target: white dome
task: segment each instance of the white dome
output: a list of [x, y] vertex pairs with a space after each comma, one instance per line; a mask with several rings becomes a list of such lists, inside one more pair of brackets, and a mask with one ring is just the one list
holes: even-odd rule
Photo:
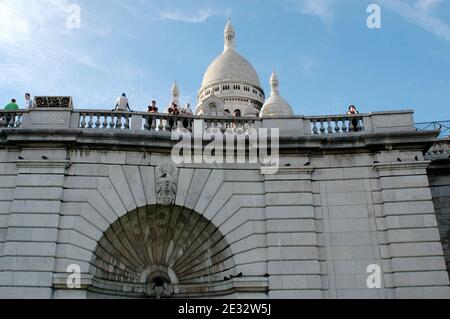
[[260, 117], [276, 117], [293, 116], [294, 112], [289, 104], [279, 93], [279, 82], [274, 70], [272, 74], [270, 81], [272, 89], [272, 94], [270, 98], [265, 102], [261, 111]]
[[235, 110], [239, 110], [244, 115], [250, 103], [259, 111], [264, 103], [265, 95], [263, 88], [262, 88], [256, 71], [249, 61], [237, 52], [235, 48], [235, 40], [236, 34], [232, 25], [231, 20], [229, 20], [225, 28], [224, 35], [224, 52], [214, 60], [208, 68], [203, 78], [202, 84], [198, 94], [198, 104], [196, 112], [197, 115], [203, 115], [208, 108], [205, 103], [209, 98], [214, 97], [220, 99], [223, 103], [224, 109], [231, 113]]
[[260, 88], [261, 86], [257, 73], [251, 64], [242, 56], [233, 49], [227, 49], [219, 57], [214, 60], [205, 73], [202, 84], [203, 88], [219, 82], [232, 81], [245, 83]]

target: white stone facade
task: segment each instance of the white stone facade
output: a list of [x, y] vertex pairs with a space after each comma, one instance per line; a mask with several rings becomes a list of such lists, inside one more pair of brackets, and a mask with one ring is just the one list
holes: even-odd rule
[[[192, 228], [175, 263], [162, 266], [179, 271], [166, 271], [174, 296], [210, 298], [450, 298], [447, 272], [426, 170], [429, 164], [422, 155], [435, 136], [434, 132], [417, 133], [414, 129], [410, 112], [374, 115], [364, 118], [366, 132], [315, 135], [303, 128], [318, 120], [302, 118], [282, 119], [263, 121], [262, 126], [281, 127], [280, 170], [275, 175], [266, 174], [259, 165], [220, 165], [192, 164], [176, 165], [175, 180], [175, 199], [168, 212], [159, 218], [170, 218], [176, 209], [186, 209], [194, 222], [178, 223]], [[73, 123], [83, 124], [84, 115], [66, 110], [68, 114], [67, 128], [33, 128], [34, 115], [24, 113], [21, 127], [2, 129], [0, 158], [0, 298], [103, 298], [146, 297], [146, 275], [153, 270], [150, 259], [146, 261], [139, 247], [148, 247], [149, 256], [161, 247], [173, 253], [169, 239], [153, 250], [152, 236], [140, 239], [139, 228], [145, 233], [146, 226], [165, 225], [144, 217], [132, 220], [131, 214], [164, 211], [166, 206], [158, 206], [158, 169], [163, 165], [173, 165], [170, 153], [173, 143], [168, 135], [137, 130], [138, 125], [132, 122], [129, 129], [69, 128]], [[110, 259], [111, 278], [122, 269], [147, 269], [140, 284], [119, 276], [109, 282], [97, 277], [98, 257], [114, 254], [113, 249], [126, 264], [115, 264], [116, 259]], [[67, 289], [67, 266], [77, 264], [82, 272], [80, 289]], [[381, 289], [369, 289], [367, 267], [373, 264], [381, 266]], [[199, 253], [199, 258], [209, 275], [198, 275], [192, 262]], [[208, 236], [200, 243], [193, 239], [203, 234], [203, 228]], [[379, 117], [394, 118], [392, 125], [386, 120], [381, 127]], [[164, 236], [172, 239], [173, 231]], [[298, 133], [292, 136], [294, 125]], [[47, 124], [52, 125], [51, 114]], [[133, 250], [136, 256], [126, 254]]]

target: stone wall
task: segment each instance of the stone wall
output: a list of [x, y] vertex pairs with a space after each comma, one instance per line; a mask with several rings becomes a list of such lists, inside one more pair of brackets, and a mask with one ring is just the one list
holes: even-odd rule
[[[283, 128], [280, 140], [280, 171], [272, 175], [258, 164], [176, 164], [174, 206], [188, 209], [198, 215], [223, 237], [221, 251], [227, 251], [220, 260], [211, 256], [211, 265], [227, 259], [217, 273], [224, 276], [224, 281], [205, 282], [197, 278], [203, 290], [193, 287], [193, 297], [270, 298], [450, 298], [449, 282], [441, 239], [447, 253], [449, 248], [444, 235], [447, 211], [448, 179], [439, 174], [427, 176], [428, 162], [422, 154], [436, 140], [435, 132], [417, 132], [412, 126], [412, 112], [396, 114], [406, 120], [402, 123], [376, 120], [389, 114], [370, 115], [365, 118], [365, 132], [336, 134], [332, 127], [318, 134], [311, 134], [310, 125], [319, 123], [317, 119], [275, 119], [262, 122], [264, 126]], [[167, 132], [146, 132], [136, 128], [89, 129], [87, 124], [77, 129], [80, 117], [72, 114], [71, 127], [48, 128], [30, 125], [36, 120], [29, 116], [27, 127], [2, 129], [0, 136], [0, 298], [117, 298], [130, 296], [129, 287], [114, 296], [98, 288], [115, 286], [116, 282], [101, 282], [95, 271], [96, 252], [102, 239], [114, 241], [107, 230], [121, 232], [120, 238], [137, 235], [129, 222], [116, 229], [117, 222], [142, 208], [161, 204], [157, 189], [158, 167], [172, 163], [171, 152], [175, 143]], [[68, 265], [79, 265], [82, 272], [81, 289], [67, 290]], [[372, 290], [367, 284], [369, 265], [380, 267], [381, 288]], [[440, 237], [435, 206], [441, 226]]]
[[448, 160], [441, 160], [433, 161], [428, 171], [434, 206], [438, 222], [441, 239], [445, 257], [448, 272], [450, 275], [450, 161]]
[[[435, 298], [448, 296], [448, 280], [426, 173], [427, 162], [411, 162], [419, 153], [381, 153], [371, 154], [335, 155], [283, 157], [282, 162], [293, 165], [282, 167], [277, 175], [266, 175], [256, 168], [235, 169], [213, 166], [185, 166], [179, 168], [176, 205], [194, 210], [212, 222], [224, 235], [231, 248], [237, 272], [256, 286], [263, 287], [260, 292], [234, 292], [231, 296], [242, 298]], [[156, 204], [155, 167], [171, 160], [166, 154], [124, 151], [69, 151], [37, 149], [17, 151], [1, 151], [2, 186], [0, 230], [2, 239], [0, 285], [0, 297], [15, 298], [84, 298], [88, 296], [86, 289], [92, 284], [91, 262], [97, 243], [106, 231], [116, 220], [139, 207]], [[64, 290], [69, 264], [80, 264], [83, 274], [83, 290]], [[372, 264], [380, 265], [382, 272], [382, 289], [367, 288], [367, 267]], [[404, 162], [391, 163], [391, 156], [401, 156]], [[42, 155], [48, 156], [48, 161], [39, 160]], [[28, 159], [16, 161], [17, 156]], [[93, 292], [88, 295], [102, 297]]]

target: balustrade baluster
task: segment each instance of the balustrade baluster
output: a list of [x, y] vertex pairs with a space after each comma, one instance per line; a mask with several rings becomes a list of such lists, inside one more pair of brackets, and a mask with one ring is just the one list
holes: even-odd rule
[[102, 126], [105, 130], [108, 126], [108, 114], [102, 114], [103, 119]]
[[347, 118], [343, 118], [345, 119], [342, 119], [342, 132], [345, 133], [349, 132], [349, 128], [347, 124], [348, 123], [350, 123]]
[[144, 130], [146, 131], [150, 130], [150, 120], [151, 120], [153, 119], [149, 116], [144, 116]]
[[22, 113], [17, 115], [17, 120], [15, 126], [18, 128], [20, 128], [22, 124]]
[[80, 116], [81, 121], [80, 124], [81, 128], [84, 128], [82, 129], [86, 128], [86, 115], [85, 113], [81, 113]]
[[164, 123], [162, 122], [167, 121], [165, 118], [160, 116], [159, 118], [158, 131], [163, 131], [164, 127]]
[[151, 131], [156, 131], [157, 127], [157, 117], [150, 117], [151, 122], [151, 126], [150, 127]]
[[317, 120], [312, 120], [312, 124], [313, 128], [312, 131], [314, 135], [317, 135], [319, 132], [317, 125]]
[[115, 123], [115, 119], [116, 115], [114, 114], [111, 115], [111, 120], [109, 124], [109, 128], [112, 129], [114, 129]]
[[327, 121], [328, 129], [327, 127], [328, 134], [333, 134], [333, 128], [331, 124], [331, 121], [333, 120], [329, 119]]
[[340, 134], [341, 133], [340, 120], [338, 119], [334, 119], [335, 125], [335, 132], [336, 134]]
[[324, 124], [324, 121], [321, 120], [320, 123], [320, 130], [321, 134], [325, 134], [325, 130], [326, 131]]
[[94, 124], [93, 119], [93, 114], [89, 114], [88, 124], [87, 124], [89, 129], [92, 129]]
[[125, 124], [125, 129], [129, 130], [130, 128], [130, 115], [125, 115], [125, 122], [124, 126]]
[[100, 120], [101, 114], [97, 113], [95, 114], [96, 118], [95, 127], [96, 129], [100, 128], [101, 124]]

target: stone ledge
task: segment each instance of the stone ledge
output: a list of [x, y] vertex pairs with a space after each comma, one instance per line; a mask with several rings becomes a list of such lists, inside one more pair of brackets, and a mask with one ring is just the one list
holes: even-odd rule
[[420, 162], [408, 162], [388, 163], [384, 163], [374, 164], [373, 167], [375, 170], [380, 171], [403, 170], [418, 169], [427, 169], [431, 163], [431, 161], [422, 161]]
[[63, 168], [67, 169], [71, 167], [72, 166], [72, 162], [67, 160], [56, 161], [50, 160], [19, 160], [21, 161], [16, 161], [14, 162], [18, 168]]

